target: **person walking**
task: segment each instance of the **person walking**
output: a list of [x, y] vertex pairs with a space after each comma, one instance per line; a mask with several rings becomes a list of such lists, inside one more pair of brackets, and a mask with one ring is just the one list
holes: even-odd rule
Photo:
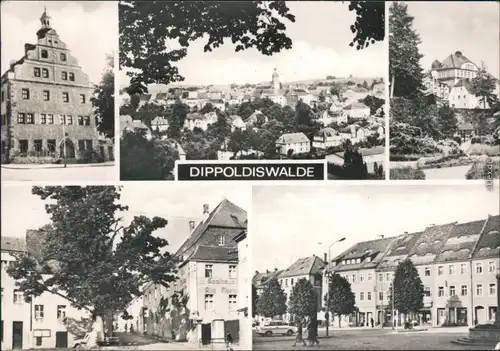
[[370, 319], [371, 327], [374, 328], [374, 319], [372, 318]]
[[295, 347], [297, 343], [303, 343], [304, 346], [308, 346], [303, 338], [303, 320], [301, 319], [299, 319], [297, 325], [297, 330], [295, 338], [295, 341], [292, 347]]
[[232, 351], [233, 349], [233, 338], [231, 334], [229, 333], [227, 333], [226, 338], [226, 349]]

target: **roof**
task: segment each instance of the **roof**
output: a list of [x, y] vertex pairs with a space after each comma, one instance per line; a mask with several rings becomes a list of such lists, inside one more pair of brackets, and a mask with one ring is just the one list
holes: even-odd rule
[[153, 119], [151, 123], [153, 125], [168, 125], [169, 123], [168, 119], [167, 118], [158, 116]]
[[256, 288], [260, 288], [267, 284], [267, 283], [271, 278], [280, 276], [280, 274], [284, 271], [282, 270], [275, 269], [274, 271], [258, 272], [254, 275], [252, 279], [252, 283]]
[[317, 256], [313, 255], [305, 258], [301, 258], [297, 260], [290, 266], [282, 272], [279, 276], [281, 278], [300, 276], [307, 275], [316, 274], [320, 272], [324, 268], [326, 264], [322, 259]]
[[238, 251], [234, 247], [214, 246], [203, 245], [199, 245], [195, 250], [191, 256], [190, 254], [189, 260], [194, 261], [202, 261], [206, 262], [215, 261], [213, 262], [222, 261], [238, 261]]
[[336, 136], [340, 134], [335, 130], [332, 128], [328, 127], [320, 130], [316, 133], [316, 136], [329, 137]]
[[425, 264], [433, 262], [443, 247], [448, 237], [452, 232], [456, 223], [457, 222], [441, 225], [434, 225], [427, 227], [419, 237], [408, 256], [412, 260], [414, 264]]
[[166, 99], [167, 99], [168, 95], [168, 93], [157, 93], [155, 99], [159, 100]]
[[4, 236], [1, 236], [1, 251], [20, 252], [25, 252], [26, 250], [26, 243], [25, 238]]
[[203, 116], [199, 113], [190, 113], [186, 115], [186, 119], [191, 120], [199, 120], [203, 119]]
[[[356, 244], [333, 259], [329, 268], [333, 269], [335, 271], [346, 271], [351, 270], [375, 268], [385, 255], [388, 250], [395, 239], [395, 237], [390, 237], [362, 242]], [[348, 259], [353, 259], [369, 257], [370, 256], [373, 258], [368, 262], [362, 259], [361, 263], [334, 265], [334, 263]]]
[[438, 68], [460, 68], [464, 63], [473, 62], [470, 60], [459, 51], [455, 52], [455, 53], [450, 55], [441, 62], [441, 66]]
[[300, 132], [298, 133], [290, 133], [284, 134], [279, 137], [276, 143], [285, 144], [299, 143], [306, 142], [310, 142], [310, 141], [304, 133]]
[[348, 105], [343, 108], [345, 110], [362, 109], [368, 109], [370, 108], [366, 105], [360, 102], [354, 102]]
[[460, 260], [468, 260], [480, 237], [484, 226], [486, 224], [486, 220], [480, 220], [471, 222], [458, 224], [454, 226], [439, 254], [436, 258], [435, 262], [442, 262]]
[[464, 78], [466, 79], [461, 79], [452, 87], [461, 87], [463, 86], [469, 93], [474, 94], [474, 89], [472, 85], [469, 80], [469, 79]]
[[472, 256], [473, 259], [485, 258], [496, 257], [500, 257], [500, 237], [499, 233], [500, 227], [500, 216], [496, 215], [497, 216], [488, 216], [487, 222], [486, 222], [481, 235]]
[[247, 229], [247, 212], [225, 198], [209, 215], [207, 219], [199, 224], [178, 250], [176, 254], [182, 254], [197, 242], [209, 227], [219, 227], [243, 229]]
[[[380, 155], [385, 153], [385, 146], [376, 146], [376, 147], [365, 149], [367, 148], [362, 148], [358, 149], [358, 152], [364, 157], [376, 155]], [[344, 152], [338, 152], [340, 153], [335, 153], [335, 155], [340, 156], [338, 157], [344, 158]]]

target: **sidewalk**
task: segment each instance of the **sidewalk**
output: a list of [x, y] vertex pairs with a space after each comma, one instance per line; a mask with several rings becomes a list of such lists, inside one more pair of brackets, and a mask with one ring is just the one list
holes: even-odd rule
[[[1, 167], [7, 169], [29, 170], [36, 169], [40, 169], [61, 168], [61, 169], [65, 168], [63, 164], [2, 164]], [[67, 164], [67, 168], [71, 168], [104, 167], [108, 167], [116, 165], [112, 160], [107, 162], [100, 163], [80, 164]]]

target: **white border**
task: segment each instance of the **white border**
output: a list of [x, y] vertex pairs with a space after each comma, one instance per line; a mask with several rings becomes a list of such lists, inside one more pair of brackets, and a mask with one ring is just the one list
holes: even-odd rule
[[385, 86], [385, 113], [386, 111], [385, 120], [385, 164], [384, 168], [385, 172], [385, 180], [388, 181], [390, 180], [390, 129], [389, 125], [390, 107], [390, 99], [389, 76], [389, 11], [389, 7], [393, 2], [385, 2], [385, 34], [384, 39], [385, 55], [384, 59], [386, 63], [386, 77], [384, 78]]
[[119, 11], [118, 6], [119, 2], [117, 1], [115, 2], [116, 8], [116, 37], [115, 48], [113, 53], [114, 57], [114, 128], [115, 132], [114, 149], [115, 171], [115, 175], [116, 181], [120, 181], [120, 118], [119, 114], [120, 108], [119, 93], [120, 89], [119, 78], [120, 73], [119, 68]]

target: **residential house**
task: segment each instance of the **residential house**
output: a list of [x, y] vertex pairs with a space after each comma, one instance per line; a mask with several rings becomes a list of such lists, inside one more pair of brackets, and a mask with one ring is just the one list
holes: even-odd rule
[[251, 127], [252, 126], [259, 126], [259, 127], [263, 125], [269, 121], [268, 117], [265, 115], [259, 110], [255, 110], [247, 119], [245, 122], [247, 126]]
[[304, 133], [300, 132], [301, 133], [287, 133], [280, 136], [276, 142], [276, 146], [280, 154], [288, 156], [292, 154], [299, 154], [306, 153], [310, 152], [310, 141]]
[[[385, 146], [379, 146], [372, 148], [368, 149], [362, 148], [358, 149], [358, 150], [362, 156], [364, 162], [367, 166], [368, 173], [375, 173], [375, 162], [379, 166], [385, 164]], [[342, 166], [344, 163], [344, 152], [340, 152], [326, 156], [327, 162], [335, 164]]]
[[364, 104], [359, 102], [353, 102], [343, 108], [344, 112], [346, 113], [349, 118], [355, 119], [368, 118], [370, 115], [370, 108]]
[[133, 120], [131, 116], [129, 115], [123, 115], [121, 116], [120, 117], [120, 135], [123, 136], [124, 132], [127, 131], [135, 132], [136, 131], [144, 131], [145, 135], [147, 139], [151, 139], [152, 137], [151, 131], [149, 127], [145, 125], [142, 121], [138, 120]]
[[340, 146], [345, 139], [341, 136], [339, 132], [333, 129], [328, 127], [329, 128], [324, 128], [318, 131], [313, 137], [312, 146], [318, 149], [327, 149], [331, 147]]
[[151, 123], [152, 129], [154, 131], [166, 132], [168, 130], [169, 126], [169, 122], [167, 118], [158, 116], [154, 118]]
[[236, 129], [245, 130], [247, 125], [245, 123], [241, 117], [237, 115], [232, 115], [228, 117], [228, 119], [231, 125], [231, 130], [233, 133]]
[[237, 242], [238, 260], [238, 272], [237, 276], [238, 286], [238, 308], [239, 330], [239, 346], [243, 349], [251, 350], [252, 340], [252, 334], [251, 330], [252, 324], [250, 317], [252, 313], [251, 308], [251, 296], [249, 296], [250, 272], [251, 267], [249, 262], [250, 250], [248, 239], [248, 233], [245, 229], [233, 239]]

